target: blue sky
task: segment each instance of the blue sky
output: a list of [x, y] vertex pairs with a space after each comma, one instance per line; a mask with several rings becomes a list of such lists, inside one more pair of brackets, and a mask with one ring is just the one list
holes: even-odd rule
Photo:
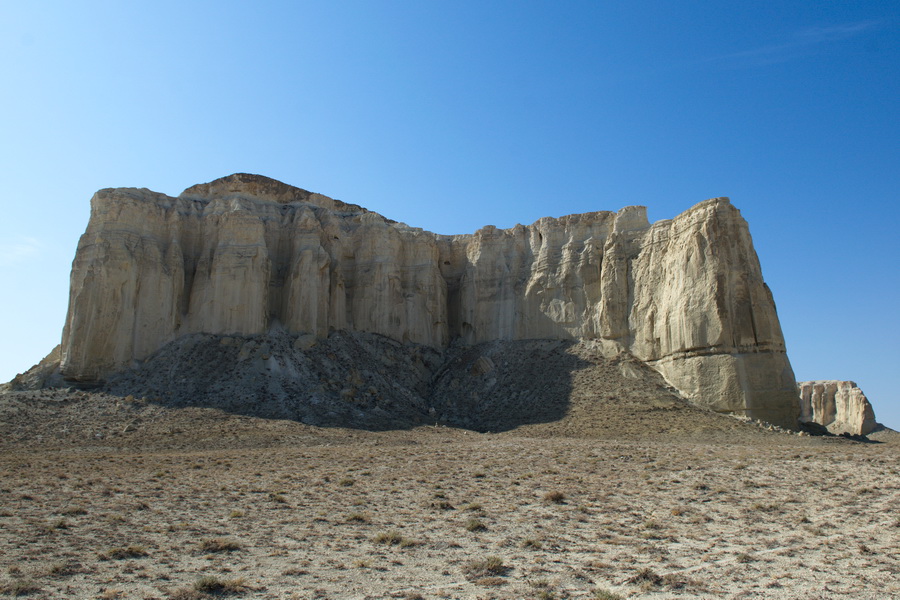
[[708, 197], [729, 196], [748, 220], [767, 282], [773, 291], [797, 379], [853, 379], [871, 398], [880, 421], [900, 430], [900, 275], [900, 206], [900, 5], [896, 2], [442, 2], [271, 2], [258, 6], [234, 2], [5, 2], [0, 20], [0, 167], [5, 195], [0, 230], [0, 381], [27, 369], [58, 343], [67, 304], [68, 275], [77, 240], [87, 224], [90, 197], [99, 187], [145, 187], [175, 196], [188, 186], [235, 172], [257, 172], [440, 233], [467, 233], [487, 224], [508, 227], [543, 217], [645, 204], [652, 220], [670, 218]]

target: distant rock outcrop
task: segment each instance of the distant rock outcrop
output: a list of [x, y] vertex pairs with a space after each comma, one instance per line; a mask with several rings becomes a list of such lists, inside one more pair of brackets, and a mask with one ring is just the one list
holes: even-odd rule
[[72, 271], [69, 308], [61, 346], [61, 372], [67, 379], [87, 382], [105, 379], [188, 334], [259, 335], [278, 325], [305, 347], [337, 330], [382, 334], [396, 341], [443, 349], [455, 339], [466, 345], [498, 340], [559, 339], [596, 340], [607, 355], [628, 354], [655, 368], [682, 394], [702, 406], [795, 428], [799, 411], [795, 382], [771, 295], [764, 282], [746, 223], [726, 197], [704, 201], [674, 219], [649, 224], [644, 207], [543, 219], [502, 231], [489, 225], [470, 235], [438, 235], [386, 219], [375, 213], [257, 175], [237, 174], [190, 188], [176, 198], [142, 189], [104, 189], [94, 194], [90, 223], [79, 244]]
[[872, 407], [861, 389], [853, 381], [822, 380], [798, 382], [801, 404], [800, 423], [816, 423], [824, 427], [832, 434], [868, 435], [878, 427]]

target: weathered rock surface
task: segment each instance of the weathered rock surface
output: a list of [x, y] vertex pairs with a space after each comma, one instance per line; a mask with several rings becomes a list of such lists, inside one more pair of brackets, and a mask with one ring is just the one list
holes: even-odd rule
[[878, 427], [873, 409], [867, 398], [854, 381], [821, 380], [798, 382], [801, 404], [800, 423], [818, 423], [834, 434], [846, 433], [856, 435], [867, 435]]
[[764, 283], [746, 223], [726, 197], [704, 201], [674, 219], [649, 224], [644, 207], [550, 218], [504, 230], [488, 226], [471, 235], [444, 236], [409, 227], [366, 210], [255, 175], [238, 174], [190, 188], [176, 198], [141, 189], [103, 189], [92, 198], [92, 215], [73, 264], [69, 309], [61, 346], [61, 373], [70, 380], [97, 381], [150, 356], [166, 344], [191, 334], [261, 335], [278, 325], [305, 347], [340, 330], [380, 334], [397, 341], [442, 349], [455, 340], [468, 345], [499, 340], [549, 339], [596, 340], [608, 357], [626, 353], [654, 367], [679, 391], [701, 406], [794, 427], [799, 413], [795, 383], [770, 292]]

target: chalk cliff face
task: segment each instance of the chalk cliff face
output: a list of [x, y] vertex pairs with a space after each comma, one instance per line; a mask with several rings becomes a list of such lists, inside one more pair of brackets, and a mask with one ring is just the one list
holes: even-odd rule
[[649, 224], [643, 206], [548, 219], [506, 230], [488, 226], [471, 235], [443, 236], [391, 221], [375, 213], [257, 175], [238, 174], [190, 188], [176, 198], [141, 189], [105, 189], [93, 196], [91, 218], [73, 263], [69, 309], [61, 347], [62, 375], [82, 381], [97, 380], [148, 356], [168, 342], [190, 333], [262, 334], [277, 322], [290, 333], [326, 337], [333, 329], [379, 333], [396, 340], [441, 348], [458, 338], [466, 343], [526, 339], [596, 339], [611, 352], [628, 352], [659, 370], [671, 384], [699, 405], [795, 427], [799, 411], [796, 386], [770, 292], [765, 285], [745, 221], [725, 197], [704, 201], [672, 220]]
[[813, 422], [824, 426], [833, 434], [847, 433], [857, 435], [866, 435], [875, 430], [877, 426], [873, 409], [865, 395], [854, 381], [821, 380], [798, 382], [801, 402], [801, 411], [800, 422]]

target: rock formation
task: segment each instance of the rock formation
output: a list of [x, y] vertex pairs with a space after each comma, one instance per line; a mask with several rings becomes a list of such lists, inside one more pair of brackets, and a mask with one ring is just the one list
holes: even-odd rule
[[816, 423], [825, 427], [830, 432], [834, 434], [846, 433], [856, 435], [867, 435], [878, 427], [872, 407], [861, 389], [852, 381], [823, 380], [798, 382], [801, 404], [800, 423]]
[[69, 308], [61, 345], [61, 372], [69, 380], [97, 381], [148, 357], [166, 344], [190, 334], [258, 335], [278, 326], [306, 346], [336, 330], [376, 333], [400, 342], [442, 349], [455, 340], [465, 345], [501, 340], [548, 339], [596, 340], [610, 356], [627, 353], [657, 369], [673, 387], [701, 406], [794, 427], [799, 413], [796, 388], [771, 294], [764, 283], [746, 222], [725, 197], [704, 201], [673, 219], [649, 224], [644, 206], [539, 220], [531, 225], [502, 230], [489, 225], [470, 235], [438, 235], [386, 219], [375, 213], [257, 175], [237, 174], [190, 188], [176, 198], [142, 189], [105, 189], [94, 194], [89, 225], [79, 244], [72, 271]]

